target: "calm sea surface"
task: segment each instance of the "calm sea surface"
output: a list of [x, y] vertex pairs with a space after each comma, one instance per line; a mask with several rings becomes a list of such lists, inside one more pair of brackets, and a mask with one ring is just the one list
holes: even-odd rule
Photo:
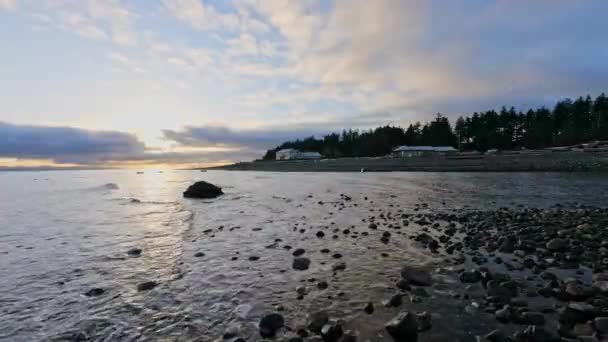
[[[413, 211], [422, 203], [428, 204], [428, 210], [465, 210], [517, 205], [541, 207], [573, 203], [605, 206], [608, 201], [608, 174], [475, 173], [285, 173], [169, 171], [146, 170], [143, 175], [131, 170], [100, 171], [0, 172], [0, 341], [70, 340], [131, 341], [156, 340], [169, 341], [214, 340], [231, 330], [251, 341], [259, 340], [256, 327], [261, 314], [283, 306], [287, 324], [293, 329], [306, 322], [306, 314], [323, 309], [331, 312], [332, 317], [346, 320], [350, 328], [360, 330], [362, 339], [383, 340], [378, 333], [384, 322], [398, 311], [381, 308], [371, 319], [362, 312], [361, 306], [369, 300], [378, 302], [391, 294], [387, 289], [398, 279], [400, 266], [407, 264], [441, 265], [442, 260], [411, 244], [410, 239], [395, 237], [387, 245], [379, 242], [381, 231], [371, 232], [368, 239], [341, 234], [342, 229], [363, 230], [368, 226], [362, 219], [379, 212]], [[449, 317], [449, 324], [435, 320], [442, 331], [459, 331], [466, 337], [484, 329], [484, 322], [470, 322], [463, 310], [429, 300], [418, 308]], [[226, 195], [214, 200], [187, 200], [180, 194], [196, 180], [205, 180], [223, 187]], [[299, 272], [291, 269], [292, 254], [285, 246], [304, 249], [312, 262], [310, 270]], [[137, 292], [137, 284], [154, 280], [160, 285], [149, 291]], [[334, 276], [330, 268], [338, 261], [347, 263], [347, 270]], [[302, 301], [297, 299], [297, 286], [308, 286], [309, 292]], [[338, 205], [342, 193], [354, 198], [346, 207]], [[327, 280], [330, 288], [320, 291], [315, 285], [318, 280]], [[105, 292], [98, 296], [85, 296], [91, 288], [101, 288]], [[141, 257], [128, 256], [127, 250], [141, 247]], [[314, 233], [320, 230], [326, 231], [326, 237], [320, 240]], [[335, 230], [340, 230], [340, 238], [330, 238]], [[332, 253], [343, 254], [340, 260], [333, 260]], [[331, 254], [320, 253], [323, 248], [331, 249]], [[416, 224], [406, 228], [415, 231]]]

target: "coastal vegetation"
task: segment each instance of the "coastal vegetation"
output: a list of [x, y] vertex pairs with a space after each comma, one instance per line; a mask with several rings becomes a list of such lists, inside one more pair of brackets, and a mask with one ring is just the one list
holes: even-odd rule
[[557, 102], [553, 108], [542, 107], [524, 112], [511, 107], [502, 107], [499, 111], [490, 110], [459, 117], [452, 126], [448, 118], [439, 113], [434, 120], [423, 124], [419, 122], [410, 125], [406, 128], [388, 125], [364, 131], [350, 129], [337, 133], [331, 133], [321, 138], [311, 137], [286, 142], [266, 152], [264, 159], [275, 159], [276, 151], [289, 148], [318, 152], [327, 157], [383, 156], [390, 153], [394, 147], [405, 145], [420, 146], [424, 145], [441, 146], [452, 146], [462, 150], [486, 151], [490, 149], [511, 150], [524, 148], [535, 149], [558, 146], [573, 145], [594, 140], [608, 139], [608, 97], [603, 93], [594, 99], [590, 96], [580, 97], [575, 100], [565, 99]]

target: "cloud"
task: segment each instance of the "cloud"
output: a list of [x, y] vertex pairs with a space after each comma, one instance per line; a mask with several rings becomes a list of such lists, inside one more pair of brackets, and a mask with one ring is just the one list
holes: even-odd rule
[[322, 136], [328, 133], [327, 129], [304, 126], [306, 125], [288, 127], [277, 127], [254, 129], [233, 129], [223, 126], [200, 126], [196, 127], [190, 126], [178, 131], [174, 130], [163, 130], [163, 135], [165, 139], [175, 142], [182, 146], [199, 147], [220, 146], [243, 147], [262, 149], [271, 148], [285, 141], [300, 138], [305, 138], [313, 135], [318, 136]]
[[218, 12], [215, 8], [199, 0], [163, 0], [162, 2], [170, 14], [179, 20], [184, 22], [196, 29], [201, 30], [205, 30], [226, 29], [233, 30], [237, 28], [239, 23], [238, 17], [233, 14], [226, 14]]
[[231, 162], [254, 159], [260, 157], [263, 151], [258, 149], [248, 147], [234, 148], [219, 148], [203, 150], [164, 151], [148, 147], [134, 135], [129, 133], [114, 131], [98, 131], [69, 127], [61, 127], [26, 125], [17, 125], [0, 121], [0, 168], [2, 159], [15, 159], [22, 160], [31, 166], [35, 166], [37, 162], [41, 165], [59, 165], [63, 164], [73, 166], [118, 166], [148, 164], [181, 164], [202, 165], [223, 162]]
[[58, 163], [96, 164], [112, 158], [139, 155], [145, 153], [146, 147], [135, 135], [127, 133], [110, 131], [94, 131], [68, 127], [60, 127], [16, 125], [0, 121], [0, 157], [7, 158], [42, 159], [51, 159]]
[[174, 142], [180, 146], [195, 147], [210, 147], [214, 146], [243, 148], [260, 151], [277, 146], [284, 142], [307, 138], [313, 136], [320, 138], [331, 133], [340, 132], [344, 129], [368, 127], [379, 122], [383, 124], [398, 124], [397, 119], [389, 113], [383, 112], [370, 112], [351, 117], [334, 117], [330, 120], [320, 121], [312, 121], [280, 126], [270, 126], [246, 129], [235, 129], [220, 125], [188, 126], [180, 130], [162, 130], [164, 139]]
[[0, 0], [0, 10], [13, 10], [15, 9], [17, 5], [17, 1], [15, 0]]

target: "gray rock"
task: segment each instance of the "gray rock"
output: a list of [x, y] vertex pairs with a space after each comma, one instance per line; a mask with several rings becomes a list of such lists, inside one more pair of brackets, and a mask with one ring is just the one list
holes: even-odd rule
[[301, 248], [297, 248], [297, 249], [293, 251], [292, 255], [295, 257], [298, 257], [304, 254], [305, 254], [305, 250]]
[[298, 257], [294, 258], [292, 265], [293, 268], [297, 270], [307, 270], [309, 267], [311, 262], [310, 259], [303, 257]]
[[259, 329], [260, 335], [264, 338], [271, 338], [275, 336], [277, 331], [282, 327], [283, 327], [285, 322], [283, 316], [277, 313], [271, 313], [263, 316], [259, 323]]
[[392, 338], [396, 341], [408, 341], [410, 338], [413, 342], [417, 338], [418, 330], [418, 325], [416, 317], [412, 313], [405, 311], [407, 312], [401, 312], [385, 325], [386, 330]]

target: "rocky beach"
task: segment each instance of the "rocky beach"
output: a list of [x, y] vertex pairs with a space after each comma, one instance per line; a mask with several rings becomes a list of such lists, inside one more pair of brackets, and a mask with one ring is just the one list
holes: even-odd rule
[[[17, 173], [0, 177], [4, 189], [29, 193], [12, 202], [2, 197], [2, 226], [20, 228], [4, 231], [0, 240], [1, 268], [5, 276], [0, 283], [3, 319], [0, 323], [0, 339], [10, 341], [337, 341], [603, 341], [608, 335], [608, 208], [608, 179], [601, 174], [470, 173], [255, 173], [176, 171], [172, 172], [82, 171], [71, 173]], [[28, 211], [17, 209], [29, 201]]]

